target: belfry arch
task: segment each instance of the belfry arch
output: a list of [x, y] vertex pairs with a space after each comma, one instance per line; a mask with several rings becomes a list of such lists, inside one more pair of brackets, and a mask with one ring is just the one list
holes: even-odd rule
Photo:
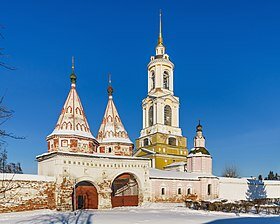
[[111, 196], [112, 207], [135, 206], [138, 206], [139, 202], [139, 185], [136, 179], [136, 176], [130, 173], [122, 173], [115, 178], [112, 183], [111, 188], [112, 191]]

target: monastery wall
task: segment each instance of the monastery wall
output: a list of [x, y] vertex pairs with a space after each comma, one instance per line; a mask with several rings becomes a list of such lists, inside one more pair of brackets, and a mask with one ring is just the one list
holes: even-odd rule
[[13, 174], [1, 173], [0, 184], [0, 212], [11, 212], [31, 210], [40, 209], [55, 209], [55, 178], [51, 177], [35, 175], [23, 174]]
[[246, 200], [249, 198], [253, 199], [254, 198], [262, 197], [271, 198], [280, 198], [280, 181], [277, 181], [265, 180], [262, 182], [249, 178], [230, 178], [220, 177], [219, 180], [219, 198], [221, 198], [231, 200]]

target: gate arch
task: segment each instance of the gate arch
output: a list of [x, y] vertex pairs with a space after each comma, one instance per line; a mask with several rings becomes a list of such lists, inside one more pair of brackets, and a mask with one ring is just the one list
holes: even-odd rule
[[73, 193], [73, 201], [74, 209], [97, 209], [98, 207], [98, 193], [96, 188], [91, 182], [87, 181], [79, 181], [75, 186], [75, 190]]
[[137, 179], [137, 178], [134, 174], [130, 173], [122, 173], [115, 178], [112, 183], [111, 188], [112, 191], [111, 196], [112, 207], [133, 206], [138, 206], [139, 194], [139, 185]]

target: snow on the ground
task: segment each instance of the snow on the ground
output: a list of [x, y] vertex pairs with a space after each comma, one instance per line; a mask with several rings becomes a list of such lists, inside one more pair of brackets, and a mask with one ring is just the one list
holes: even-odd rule
[[59, 212], [48, 210], [42, 210], [0, 214], [0, 223], [7, 224], [42, 224], [46, 223], [59, 224], [66, 224], [70, 223], [83, 224], [151, 224], [195, 224], [201, 223], [218, 224], [265, 224], [280, 224], [280, 216], [269, 216], [249, 214], [239, 214], [216, 212], [197, 211], [188, 209], [181, 204], [168, 204], [158, 203], [156, 204], [150, 204], [140, 207], [126, 207], [103, 210], [93, 210], [77, 211], [75, 215], [73, 212]]

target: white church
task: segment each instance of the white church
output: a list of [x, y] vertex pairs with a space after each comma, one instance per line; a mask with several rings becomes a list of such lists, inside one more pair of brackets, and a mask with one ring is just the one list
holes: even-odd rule
[[[140, 206], [146, 203], [155, 202], [183, 202], [187, 199], [198, 200], [210, 200], [220, 198], [235, 200], [246, 199], [246, 192], [248, 188], [248, 178], [223, 178], [213, 175], [211, 150], [207, 150], [201, 122], [196, 127], [192, 149], [187, 150], [187, 138], [182, 135], [182, 131], [179, 125], [179, 97], [175, 96], [173, 87], [174, 65], [170, 60], [163, 43], [160, 15], [160, 30], [155, 55], [151, 57], [147, 72], [148, 86], [147, 96], [142, 102], [143, 118], [143, 126], [135, 147], [122, 122], [113, 99], [113, 88], [110, 81], [107, 90], [108, 100], [103, 119], [96, 137], [91, 132], [82, 103], [77, 91], [78, 87], [77, 78], [74, 68], [74, 59], [72, 63], [72, 72], [70, 76], [71, 87], [54, 129], [46, 138], [48, 147], [45, 153], [36, 157], [38, 164], [38, 175], [6, 175], [6, 182], [12, 182], [16, 187], [7, 192], [7, 196], [17, 193], [17, 197], [12, 198], [13, 203], [0, 207], [0, 212], [11, 211], [18, 211], [45, 208], [61, 210], [92, 209], [103, 209], [124, 206]], [[280, 183], [276, 181], [264, 181], [268, 198], [280, 198]]]

